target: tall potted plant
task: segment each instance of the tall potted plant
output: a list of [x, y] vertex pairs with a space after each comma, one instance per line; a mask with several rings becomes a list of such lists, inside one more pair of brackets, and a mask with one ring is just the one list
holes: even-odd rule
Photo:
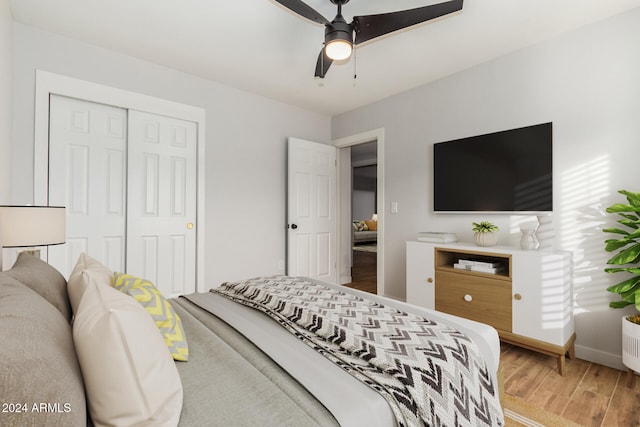
[[[616, 234], [620, 237], [605, 240], [605, 251], [617, 253], [608, 260], [607, 264], [616, 266], [605, 268], [605, 272], [610, 273], [626, 272], [628, 276], [622, 281], [606, 289], [620, 296], [620, 300], [610, 302], [610, 308], [622, 308], [632, 305], [640, 312], [640, 263], [640, 193], [635, 193], [620, 189], [619, 193], [625, 195], [627, 199], [627, 204], [617, 203], [607, 208], [605, 212], [618, 214], [621, 218], [617, 222], [626, 228], [611, 227], [603, 229], [604, 232]], [[640, 314], [630, 315], [622, 318], [623, 347], [622, 352], [624, 365], [640, 373]]]

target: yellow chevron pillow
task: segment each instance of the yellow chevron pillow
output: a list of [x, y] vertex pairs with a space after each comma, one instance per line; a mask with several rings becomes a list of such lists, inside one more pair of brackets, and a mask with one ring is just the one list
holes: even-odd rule
[[180, 318], [173, 308], [156, 287], [149, 281], [126, 274], [116, 272], [114, 275], [113, 287], [118, 290], [131, 296], [140, 303], [151, 316], [160, 331], [169, 350], [174, 360], [183, 361], [188, 361], [189, 352], [186, 337], [183, 330]]

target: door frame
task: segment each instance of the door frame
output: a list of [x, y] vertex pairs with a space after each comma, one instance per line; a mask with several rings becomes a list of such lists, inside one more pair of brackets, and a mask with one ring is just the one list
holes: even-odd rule
[[197, 179], [196, 204], [196, 291], [203, 291], [205, 287], [205, 253], [204, 249], [205, 215], [205, 127], [206, 111], [202, 108], [179, 103], [108, 86], [52, 73], [36, 69], [34, 133], [34, 205], [48, 205], [48, 186], [49, 164], [48, 158], [49, 144], [49, 95], [60, 95], [87, 101], [177, 118], [183, 120], [195, 122], [197, 126]]
[[[331, 143], [340, 150], [349, 148], [352, 146], [370, 142], [377, 142], [377, 204], [376, 208], [378, 217], [377, 246], [377, 267], [376, 271], [377, 283], [377, 294], [385, 296], [384, 275], [384, 249], [385, 217], [384, 172], [385, 152], [384, 148], [385, 144], [385, 128], [378, 128], [372, 130], [334, 140]], [[342, 269], [342, 264], [346, 256], [343, 246], [339, 243], [343, 240], [347, 238], [340, 233], [343, 218], [339, 218], [338, 229], [338, 237], [339, 241], [337, 258], [338, 268], [338, 277]], [[342, 174], [341, 156], [338, 154], [338, 173], [337, 182], [338, 189], [337, 198], [337, 212], [341, 212], [342, 208], [339, 195], [346, 178]], [[351, 250], [351, 244], [349, 244], [349, 250]]]

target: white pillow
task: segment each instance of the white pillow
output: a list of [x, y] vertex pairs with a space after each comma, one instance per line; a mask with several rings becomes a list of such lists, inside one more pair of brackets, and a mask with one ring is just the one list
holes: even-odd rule
[[89, 277], [93, 277], [97, 283], [111, 286], [113, 278], [113, 272], [107, 267], [98, 261], [82, 252], [68, 280], [67, 287], [68, 297], [74, 314], [76, 313], [83, 295], [88, 286]]
[[151, 317], [135, 299], [97, 281], [89, 275], [87, 286], [75, 316], [73, 327], [73, 337], [85, 384], [91, 417], [95, 426], [130, 426], [134, 425], [177, 426], [183, 403], [183, 390], [178, 371], [166, 345]]

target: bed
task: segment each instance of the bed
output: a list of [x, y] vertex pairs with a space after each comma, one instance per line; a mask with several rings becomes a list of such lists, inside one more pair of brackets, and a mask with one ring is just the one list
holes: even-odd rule
[[[218, 293], [216, 287], [212, 292], [198, 293], [167, 300], [179, 318], [189, 345], [189, 361], [170, 361], [168, 368], [175, 365], [180, 389], [166, 393], [168, 399], [145, 415], [154, 421], [149, 425], [290, 426], [310, 425], [329, 426], [391, 426], [399, 424], [392, 408], [381, 394], [352, 375], [283, 327], [270, 316]], [[75, 296], [66, 293], [66, 282], [55, 269], [34, 258], [21, 255], [12, 270], [0, 274], [0, 318], [4, 345], [0, 355], [0, 394], [3, 402], [13, 402], [0, 415], [1, 425], [78, 425], [91, 423], [93, 413], [91, 388], [85, 366], [80, 367], [82, 359], [75, 329], [83, 311], [76, 315], [73, 328], [70, 324]], [[485, 325], [354, 290], [302, 278], [270, 277], [256, 280], [299, 282], [325, 287], [338, 292], [444, 323], [467, 335], [477, 345], [487, 369], [487, 380], [496, 387], [499, 358], [499, 343], [496, 331]], [[490, 425], [503, 425], [502, 414], [494, 399]], [[104, 371], [114, 356], [100, 362], [99, 370]], [[98, 416], [95, 425], [108, 425]], [[136, 360], [156, 357], [161, 351]], [[152, 384], [154, 394], [162, 387]], [[160, 380], [159, 375], [142, 377]], [[107, 288], [95, 285], [102, 293]], [[88, 299], [85, 293], [79, 304]]]

